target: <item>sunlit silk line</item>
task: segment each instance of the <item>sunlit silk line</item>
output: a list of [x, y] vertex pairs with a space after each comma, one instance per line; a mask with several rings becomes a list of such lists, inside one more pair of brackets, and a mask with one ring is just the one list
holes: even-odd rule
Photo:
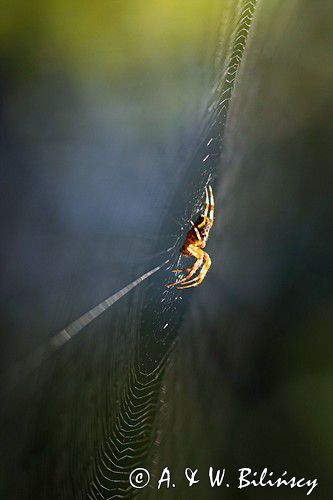
[[170, 260], [168, 259], [158, 266], [147, 272], [117, 292], [94, 307], [51, 338], [50, 341], [42, 345], [37, 348], [21, 362], [15, 363], [7, 372], [5, 376], [8, 380], [8, 384], [9, 389], [19, 382], [33, 371], [39, 368], [42, 363], [56, 350], [61, 347], [95, 319], [108, 309], [111, 306], [138, 285], [166, 265]]
[[55, 350], [67, 342], [95, 319], [108, 309], [111, 306], [139, 284], [162, 268], [162, 267], [170, 261], [166, 260], [165, 262], [144, 274], [117, 292], [94, 307], [51, 338], [50, 344]]

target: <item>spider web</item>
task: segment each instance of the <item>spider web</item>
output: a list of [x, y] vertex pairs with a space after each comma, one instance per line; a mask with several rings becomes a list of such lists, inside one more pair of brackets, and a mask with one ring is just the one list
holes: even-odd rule
[[[159, 438], [157, 424], [157, 417], [166, 403], [163, 396], [163, 380], [170, 354], [177, 339], [178, 331], [185, 314], [190, 296], [175, 289], [166, 289], [165, 285], [170, 281], [170, 275], [167, 274], [161, 284], [161, 274], [154, 282], [155, 294], [146, 290], [142, 293], [143, 307], [135, 321], [138, 348], [134, 355], [130, 371], [124, 386], [121, 404], [109, 433], [105, 435], [98, 457], [90, 471], [91, 475], [87, 483], [86, 493], [90, 499], [107, 498], [128, 498], [136, 493], [128, 483], [129, 472], [135, 468], [146, 465], [149, 471], [153, 469], [154, 448], [158, 448]], [[177, 242], [183, 240], [188, 229], [188, 221], [194, 219], [203, 205], [204, 186], [214, 182], [216, 167], [221, 160], [224, 132], [233, 88], [246, 43], [247, 36], [253, 19], [256, 2], [252, 1], [231, 2], [222, 23], [220, 37], [221, 43], [215, 55], [215, 71], [211, 102], [207, 106], [207, 111], [199, 138], [200, 144], [192, 155], [183, 171], [179, 187], [171, 201], [174, 206], [179, 199], [184, 204], [179, 212], [184, 214], [180, 222], [180, 232]], [[180, 268], [179, 246], [175, 245], [171, 251], [169, 269]], [[167, 215], [160, 229], [160, 235], [170, 223]], [[155, 311], [153, 318], [145, 316], [145, 310]], [[189, 199], [183, 200], [187, 193]], [[182, 189], [187, 185], [187, 192]]]
[[[159, 445], [158, 417], [165, 404], [163, 382], [166, 369], [191, 297], [191, 291], [186, 293], [164, 287], [172, 277], [170, 270], [186, 264], [179, 259], [179, 245], [188, 231], [188, 221], [195, 218], [203, 204], [204, 187], [214, 182], [223, 151], [224, 131], [235, 82], [254, 15], [256, 1], [230, 1], [218, 21], [219, 31], [209, 63], [210, 89], [204, 100], [205, 111], [195, 144], [180, 166], [176, 189], [171, 196], [159, 229], [155, 247], [151, 243], [150, 250], [154, 255], [163, 253], [156, 262], [156, 257], [139, 266], [134, 286], [148, 273], [149, 284], [126, 295], [133, 287], [126, 287], [105, 305], [112, 306], [112, 320], [106, 313], [89, 327], [85, 337], [67, 332], [67, 338], [60, 332], [65, 345], [32, 376], [41, 390], [26, 394], [26, 399], [32, 398], [36, 405], [27, 416], [26, 428], [36, 428], [32, 448], [25, 449], [18, 446], [17, 454], [31, 454], [36, 456], [33, 466], [25, 468], [22, 474], [17, 464], [8, 464], [19, 475], [26, 498], [89, 498], [93, 499], [130, 498], [136, 494], [128, 482], [130, 470], [143, 465], [150, 469], [154, 469], [154, 455]], [[45, 355], [35, 351], [33, 364], [39, 365]], [[170, 206], [179, 214], [177, 226], [171, 218]], [[169, 263], [164, 270], [160, 268], [167, 256]], [[177, 234], [166, 241], [165, 232]], [[95, 319], [98, 314], [92, 313], [89, 319]], [[5, 443], [5, 450], [10, 448], [11, 443]], [[22, 412], [26, 405], [20, 401]], [[98, 344], [93, 340], [98, 334]], [[115, 304], [120, 297], [122, 302]], [[41, 481], [41, 469], [44, 477]]]

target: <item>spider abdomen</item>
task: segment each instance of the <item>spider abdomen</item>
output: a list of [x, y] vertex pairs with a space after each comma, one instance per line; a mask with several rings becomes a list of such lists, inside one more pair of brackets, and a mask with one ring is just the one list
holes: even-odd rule
[[192, 253], [188, 251], [188, 247], [192, 244], [193, 245], [197, 245], [197, 241], [198, 241], [195, 233], [193, 229], [193, 227], [187, 234], [186, 239], [183, 246], [181, 247], [180, 251], [183, 255], [188, 256], [192, 255], [190, 254]]

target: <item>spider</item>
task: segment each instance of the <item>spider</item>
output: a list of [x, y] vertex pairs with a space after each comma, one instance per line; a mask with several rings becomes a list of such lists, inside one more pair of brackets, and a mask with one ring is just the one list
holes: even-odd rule
[[[196, 261], [192, 267], [185, 271], [189, 273], [184, 278], [180, 279], [173, 283], [166, 285], [168, 287], [176, 286], [177, 289], [189, 288], [199, 285], [205, 277], [211, 265], [211, 260], [208, 254], [202, 250], [206, 245], [210, 230], [213, 224], [214, 210], [214, 199], [211, 185], [205, 187], [206, 199], [205, 208], [203, 214], [200, 214], [195, 223], [191, 222], [192, 227], [187, 233], [184, 245], [181, 247], [180, 252], [185, 256], [192, 256], [196, 258]], [[192, 278], [192, 276], [202, 267], [196, 277]], [[182, 273], [184, 270], [174, 270], [175, 273]]]

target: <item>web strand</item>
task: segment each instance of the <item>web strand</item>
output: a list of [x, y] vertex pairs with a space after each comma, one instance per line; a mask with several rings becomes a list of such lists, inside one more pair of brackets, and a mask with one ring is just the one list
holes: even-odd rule
[[107, 310], [114, 304], [142, 282], [157, 272], [169, 262], [169, 259], [158, 266], [145, 273], [135, 280], [130, 283], [120, 290], [95, 306], [52, 337], [47, 343], [43, 344], [37, 348], [22, 362], [17, 363], [9, 369], [7, 375], [9, 379], [10, 385], [18, 383], [27, 375], [38, 368], [52, 353], [60, 348], [70, 340], [94, 320]]
[[120, 290], [91, 309], [51, 338], [50, 342], [51, 346], [56, 349], [60, 347], [67, 342], [95, 319], [108, 309], [111, 306], [139, 284], [162, 268], [170, 260], [166, 260], [162, 264], [147, 272]]

